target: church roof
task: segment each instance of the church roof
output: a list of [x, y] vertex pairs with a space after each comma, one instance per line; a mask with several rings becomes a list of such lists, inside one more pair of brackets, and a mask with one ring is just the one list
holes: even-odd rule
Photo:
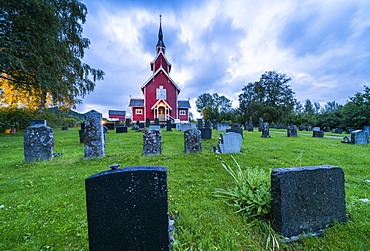
[[190, 109], [191, 108], [189, 100], [179, 100], [178, 103], [178, 108], [186, 109]]
[[131, 98], [130, 100], [129, 107], [144, 107], [144, 99], [135, 99]]
[[161, 26], [161, 22], [160, 25], [158, 36], [158, 41], [156, 46], [163, 47], [165, 47], [163, 39], [163, 34]]
[[160, 71], [162, 71], [167, 77], [180, 93], [181, 90], [178, 85], [174, 82], [167, 72], [164, 70], [162, 66], [160, 66], [160, 68], [154, 73], [152, 75], [141, 87], [141, 89], [145, 88], [148, 83], [153, 80], [156, 75], [159, 74]]

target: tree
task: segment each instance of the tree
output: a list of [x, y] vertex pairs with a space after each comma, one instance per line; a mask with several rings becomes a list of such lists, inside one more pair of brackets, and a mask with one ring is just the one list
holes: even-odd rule
[[77, 0], [18, 0], [16, 1], [2, 1], [0, 8], [0, 79], [7, 79], [14, 90], [26, 92], [39, 98], [39, 108], [44, 109], [48, 96], [54, 105], [61, 105], [73, 107], [76, 103], [82, 103], [80, 98], [94, 90], [95, 82], [103, 78], [104, 71], [92, 68], [81, 61], [84, 56], [84, 50], [88, 48], [90, 41], [82, 36], [82, 24], [86, 21], [87, 7]]
[[370, 125], [370, 89], [368, 86], [364, 86], [366, 92], [362, 93], [358, 92], [352, 97], [350, 97], [348, 102], [344, 106], [342, 110], [343, 114], [343, 126], [349, 128], [356, 128], [360, 129], [364, 126]]
[[295, 94], [287, 84], [291, 79], [284, 74], [277, 73], [276, 71], [268, 71], [263, 74], [258, 82], [250, 83], [241, 90], [244, 92], [239, 95], [239, 110], [243, 121], [247, 121], [252, 116], [256, 124], [260, 116], [267, 122], [278, 122], [288, 116], [293, 110], [296, 102], [293, 96]]
[[221, 121], [223, 120], [227, 120], [227, 115], [231, 108], [232, 104], [231, 100], [228, 99], [224, 96], [219, 96], [216, 92], [212, 95], [208, 93], [203, 93], [198, 97], [196, 101], [197, 111], [202, 114], [203, 118], [207, 120], [211, 120], [213, 119]]

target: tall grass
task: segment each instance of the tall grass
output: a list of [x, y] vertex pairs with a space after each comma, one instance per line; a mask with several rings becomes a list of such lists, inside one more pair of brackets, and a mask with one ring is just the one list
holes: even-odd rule
[[322, 138], [300, 135], [296, 138], [289, 138], [284, 134], [271, 132], [271, 138], [261, 138], [259, 132], [244, 132], [242, 153], [232, 154], [242, 170], [248, 167], [248, 171], [268, 176], [272, 169], [282, 167], [320, 165], [327, 164], [341, 167], [345, 173], [346, 202], [349, 221], [329, 228], [322, 237], [309, 237], [293, 243], [277, 245], [272, 238], [269, 228], [263, 225], [263, 221], [251, 223], [245, 214], [235, 214], [235, 210], [213, 196], [216, 188], [227, 189], [234, 184], [233, 177], [226, 172], [221, 163], [230, 166], [235, 165], [234, 161], [227, 155], [213, 153], [211, 148], [217, 144], [218, 132], [213, 131], [213, 138], [202, 142], [203, 153], [184, 154], [183, 131], [162, 132], [163, 144], [162, 156], [142, 157], [142, 134], [129, 130], [128, 134], [116, 134], [111, 130], [107, 136], [106, 153], [104, 158], [84, 160], [83, 145], [79, 143], [77, 127], [66, 131], [55, 129], [55, 152], [64, 154], [49, 161], [25, 163], [23, 153], [23, 133], [9, 134], [0, 134], [0, 250], [88, 250], [86, 207], [84, 180], [91, 175], [108, 169], [108, 165], [118, 163], [122, 166], [151, 165], [166, 166], [168, 171], [168, 192], [169, 214], [175, 221], [176, 228], [174, 250], [267, 250], [271, 249], [294, 250], [370, 250], [370, 204], [359, 199], [370, 198], [370, 183], [364, 180], [369, 179], [370, 145], [362, 145], [340, 144], [341, 139]]

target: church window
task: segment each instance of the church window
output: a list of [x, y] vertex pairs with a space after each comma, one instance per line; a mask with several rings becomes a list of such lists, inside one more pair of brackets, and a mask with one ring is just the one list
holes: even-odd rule
[[136, 109], [135, 113], [138, 114], [142, 114], [142, 109]]
[[156, 98], [162, 100], [166, 100], [166, 89], [163, 88], [163, 86], [158, 86], [160, 87], [156, 89]]
[[184, 110], [180, 110], [180, 115], [186, 115], [186, 111]]

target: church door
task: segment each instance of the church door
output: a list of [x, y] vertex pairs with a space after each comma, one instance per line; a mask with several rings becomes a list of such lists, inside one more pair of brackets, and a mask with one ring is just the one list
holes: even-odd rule
[[158, 110], [158, 117], [159, 121], [165, 121], [165, 108], [163, 107], [159, 107]]

